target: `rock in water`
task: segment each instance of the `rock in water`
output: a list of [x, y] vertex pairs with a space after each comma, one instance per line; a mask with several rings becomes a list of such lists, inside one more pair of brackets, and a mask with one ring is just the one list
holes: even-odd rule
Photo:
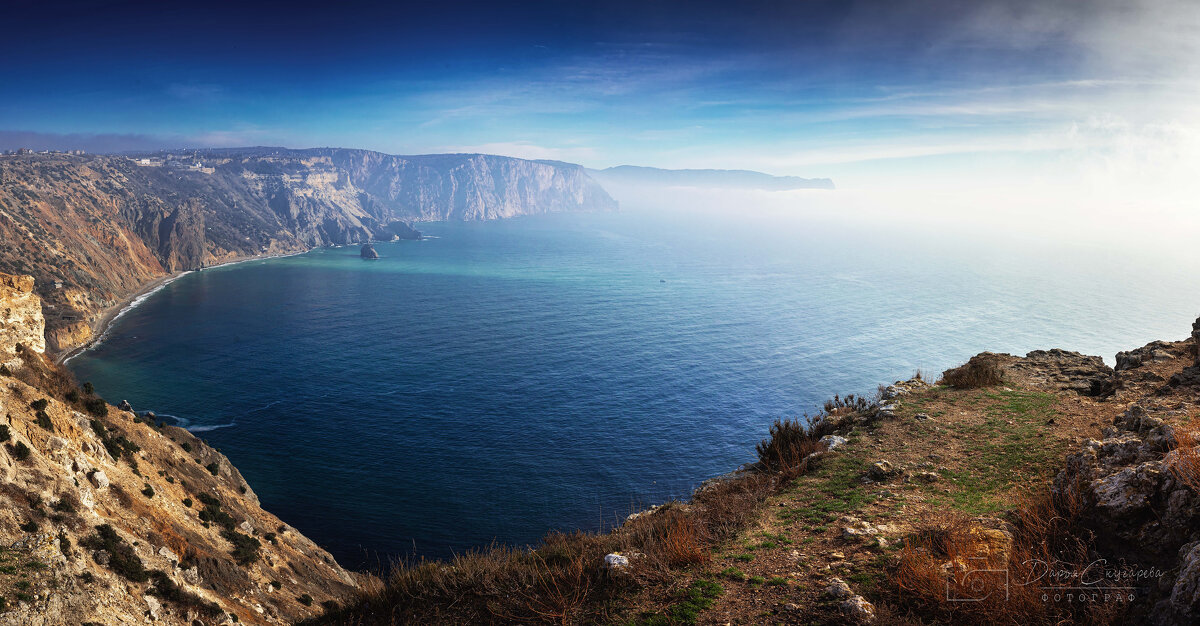
[[370, 243], [367, 243], [362, 246], [360, 253], [361, 258], [366, 259], [378, 259], [379, 255]]

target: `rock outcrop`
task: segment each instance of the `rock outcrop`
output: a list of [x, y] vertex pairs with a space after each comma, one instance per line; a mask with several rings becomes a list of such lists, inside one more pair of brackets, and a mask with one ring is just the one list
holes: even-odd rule
[[379, 257], [378, 253], [375, 249], [370, 243], [367, 243], [362, 246], [360, 250], [360, 258], [371, 260], [380, 258]]
[[101, 313], [155, 279], [171, 273], [257, 255], [296, 252], [319, 246], [420, 238], [412, 221], [492, 219], [537, 213], [616, 209], [616, 202], [579, 166], [482, 155], [433, 155], [405, 157], [360, 150], [251, 148], [148, 155], [144, 162], [114, 156], [49, 154], [0, 157], [0, 242], [0, 272], [34, 275], [48, 329], [48, 349], [58, 355], [88, 340]]
[[[1151, 622], [1159, 624], [1193, 624], [1200, 621], [1200, 451], [1196, 447], [1193, 404], [1199, 389], [1194, 381], [1186, 378], [1174, 388], [1158, 389], [1133, 403], [1103, 431], [1103, 439], [1089, 439], [1067, 459], [1066, 467], [1055, 477], [1053, 490], [1061, 496], [1080, 503], [1080, 517], [1095, 534], [1097, 546], [1108, 564], [1122, 564], [1121, 571], [1134, 572], [1141, 577], [1127, 581]], [[1117, 376], [1127, 384], [1163, 379], [1139, 368], [1191, 356], [1189, 342], [1154, 342], [1144, 347], [1119, 354]]]
[[32, 277], [0, 274], [0, 364], [12, 370], [20, 365], [18, 347], [41, 353], [45, 352], [44, 321], [40, 300], [34, 293], [35, 284]]
[[[170, 625], [285, 624], [322, 613], [322, 602], [339, 601], [358, 587], [357, 579], [314, 543], [261, 508], [253, 490], [229, 460], [184, 429], [154, 425], [78, 389], [67, 388], [54, 375], [54, 365], [32, 349], [24, 349], [11, 376], [0, 373], [0, 552], [4, 562], [0, 572], [0, 624], [25, 625], [162, 623]], [[20, 333], [0, 333], [0, 353], [12, 354], [15, 340], [41, 334], [40, 318], [30, 313]], [[24, 310], [41, 311], [27, 277], [0, 276], [0, 284], [20, 286]]]

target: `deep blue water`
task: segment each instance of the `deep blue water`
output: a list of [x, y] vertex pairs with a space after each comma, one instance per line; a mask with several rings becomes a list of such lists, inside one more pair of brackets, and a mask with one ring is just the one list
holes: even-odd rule
[[119, 319], [105, 343], [69, 362], [74, 372], [108, 398], [178, 417], [230, 457], [270, 510], [328, 548], [346, 565], [362, 566], [413, 553], [434, 557], [493, 542], [532, 543], [550, 529], [599, 528], [641, 506], [688, 493], [700, 481], [746, 463], [773, 418], [810, 413], [832, 393], [872, 392], [878, 383], [909, 377], [917, 367], [935, 373], [985, 349], [1018, 352], [1059, 346], [1105, 356], [1159, 338], [1183, 338], [1200, 305], [1188, 268], [1164, 263], [1151, 266], [1057, 243], [1043, 247], [939, 237], [882, 226], [873, 229], [798, 216], [661, 213], [563, 215], [484, 223], [425, 223], [428, 240], [378, 245], [379, 261], [361, 261], [356, 248], [322, 249], [305, 255], [213, 269], [183, 276]]

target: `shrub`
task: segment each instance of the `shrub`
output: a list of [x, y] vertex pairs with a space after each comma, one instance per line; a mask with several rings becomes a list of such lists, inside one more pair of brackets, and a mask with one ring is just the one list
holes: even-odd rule
[[327, 611], [331, 612], [337, 610], [338, 606], [339, 606], [337, 602], [333, 600], [326, 600], [321, 603], [321, 606]]
[[282, 584], [280, 581], [276, 580], [271, 580], [270, 584], [274, 589], [279, 590], [282, 588]]
[[48, 407], [48, 400], [44, 398], [41, 398], [30, 403], [29, 407], [37, 411], [42, 411]]
[[42, 410], [36, 411], [36, 423], [43, 428], [49, 431], [53, 432], [53, 425], [50, 418], [46, 412]]
[[258, 549], [262, 546], [258, 539], [244, 535], [232, 530], [227, 529], [222, 532], [222, 536], [233, 545], [232, 554], [239, 565], [245, 566], [256, 561], [259, 557]]
[[0, 365], [0, 376], [12, 376], [11, 370], [5, 365]]
[[191, 452], [192, 448], [191, 444], [187, 442], [184, 442], [180, 444], [182, 449], [186, 452]]
[[313, 598], [309, 594], [305, 593], [298, 597], [297, 600], [302, 604], [306, 606], [311, 606], [313, 603]]
[[79, 394], [77, 390], [71, 389], [64, 394], [64, 399], [73, 404], [78, 403], [81, 399]]
[[219, 466], [217, 462], [212, 462], [205, 466], [206, 468], [213, 476], [217, 476], [219, 471]]
[[89, 398], [84, 401], [84, 407], [87, 412], [95, 416], [102, 417], [107, 416], [108, 412], [108, 404], [101, 398]]
[[190, 508], [192, 507], [193, 501], [189, 498], [183, 498], [182, 503], [185, 507]]
[[996, 354], [983, 353], [972, 357], [965, 365], [943, 371], [941, 382], [957, 389], [973, 389], [999, 385], [1003, 383], [1003, 369]]
[[17, 461], [24, 461], [30, 456], [31, 450], [25, 443], [17, 441], [15, 445], [7, 447], [10, 453]]
[[90, 396], [94, 394], [94, 385], [90, 382], [85, 382], [82, 387], [85, 394]]
[[146, 582], [150, 576], [141, 560], [136, 554], [131, 546], [123, 540], [109, 524], [104, 524], [96, 527], [95, 533], [81, 541], [81, 545], [93, 550], [103, 550], [109, 553], [108, 568], [123, 577], [133, 582]]
[[38, 529], [38, 524], [31, 520], [24, 524], [19, 525], [19, 529], [27, 533], [35, 533]]
[[0, 442], [5, 442], [10, 441], [11, 435], [8, 425], [0, 425]]
[[153, 488], [149, 483], [144, 483], [144, 489], [141, 491], [146, 497], [151, 498], [156, 494]]
[[769, 438], [760, 442], [756, 448], [761, 466], [771, 472], [786, 473], [802, 473], [807, 470], [807, 458], [810, 454], [823, 450], [825, 446], [820, 443], [818, 436], [798, 420], [776, 420], [769, 430]]

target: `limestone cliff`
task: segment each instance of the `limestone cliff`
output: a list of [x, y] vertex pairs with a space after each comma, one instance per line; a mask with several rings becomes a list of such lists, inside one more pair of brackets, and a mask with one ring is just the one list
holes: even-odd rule
[[40, 300], [34, 293], [34, 282], [32, 277], [22, 276], [0, 275], [0, 365], [12, 369], [18, 367], [21, 361], [18, 357], [17, 346], [40, 353], [45, 353], [44, 322]]
[[147, 154], [139, 158], [87, 155], [21, 155], [0, 157], [0, 242], [0, 271], [33, 275], [44, 304], [48, 349], [57, 355], [88, 340], [102, 313], [153, 280], [174, 272], [257, 255], [303, 251], [317, 246], [420, 238], [411, 223], [418, 220], [489, 219], [548, 212], [615, 209], [617, 204], [578, 166], [481, 155], [435, 155], [402, 157], [361, 150], [251, 148]]
[[0, 373], [0, 476], [0, 624], [126, 624], [150, 622], [179, 625], [232, 623], [281, 625], [321, 613], [323, 603], [338, 600], [359, 584], [320, 547], [260, 507], [254, 492], [224, 456], [181, 428], [162, 427], [112, 406], [83, 389], [74, 388], [65, 376], [33, 349], [17, 349], [15, 342], [40, 335], [39, 302], [30, 292], [31, 278], [0, 275], [0, 284], [9, 287], [0, 301], [21, 324], [17, 331], [0, 330], [0, 353], [18, 355], [11, 375]]

